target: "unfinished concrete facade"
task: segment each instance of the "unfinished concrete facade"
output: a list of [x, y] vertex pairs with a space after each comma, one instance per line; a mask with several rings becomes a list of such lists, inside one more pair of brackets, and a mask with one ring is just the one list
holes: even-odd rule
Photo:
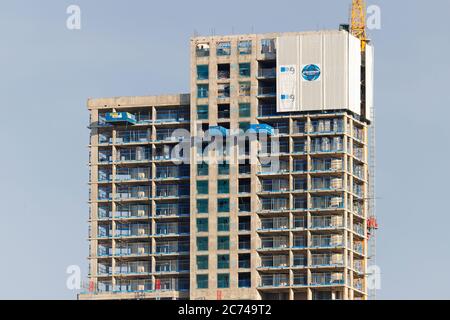
[[[172, 299], [280, 299], [303, 300], [334, 299], [367, 299], [367, 285], [368, 127], [370, 123], [364, 116], [343, 108], [325, 111], [277, 112], [277, 38], [281, 35], [295, 36], [300, 33], [198, 37], [191, 39], [191, 95], [102, 99], [89, 100], [88, 104], [91, 115], [91, 154], [90, 291], [79, 296], [84, 299]], [[276, 152], [252, 153], [261, 148], [258, 140], [245, 143], [243, 154], [235, 147], [219, 153], [209, 150], [205, 141], [191, 144], [188, 164], [175, 164], [170, 154], [179, 139], [171, 137], [175, 128], [189, 129], [192, 137], [203, 136], [205, 131], [214, 129], [224, 136], [240, 130], [244, 132], [259, 126], [274, 128], [269, 139], [277, 144]], [[126, 112], [134, 116], [136, 123], [109, 124], [101, 121], [105, 113]], [[142, 256], [121, 248], [136, 244]], [[140, 179], [133, 178], [133, 172], [122, 168], [137, 168]], [[277, 166], [267, 165], [266, 158], [276, 158]], [[144, 216], [134, 217], [134, 204], [137, 211], [144, 209]], [[134, 224], [145, 232], [133, 235]], [[124, 148], [148, 148], [137, 151], [123, 152]], [[143, 153], [144, 157], [138, 160], [132, 156]], [[138, 247], [145, 242], [147, 250]], [[166, 244], [171, 250], [162, 249]]]

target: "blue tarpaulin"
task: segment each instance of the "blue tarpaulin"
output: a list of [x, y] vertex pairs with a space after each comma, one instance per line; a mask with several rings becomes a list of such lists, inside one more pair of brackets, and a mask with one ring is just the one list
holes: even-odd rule
[[274, 135], [275, 133], [275, 131], [273, 127], [267, 124], [251, 124], [248, 130], [251, 131], [253, 131], [257, 133], [265, 133], [269, 135]]
[[112, 113], [107, 113], [105, 119], [107, 123], [127, 123], [136, 124], [136, 118], [134, 115], [127, 112], [114, 112]]

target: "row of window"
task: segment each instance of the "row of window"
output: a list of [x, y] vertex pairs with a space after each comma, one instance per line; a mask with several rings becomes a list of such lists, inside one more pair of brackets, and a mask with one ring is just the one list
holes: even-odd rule
[[[230, 241], [229, 236], [218, 236], [217, 239], [217, 250], [229, 250], [230, 248]], [[208, 242], [208, 237], [197, 237], [197, 251], [208, 251], [209, 247]]]
[[[222, 41], [216, 43], [216, 56], [230, 56], [232, 52], [232, 46], [230, 41]], [[262, 39], [260, 43], [261, 47], [261, 54], [272, 54], [276, 53], [275, 39]], [[237, 47], [237, 51], [239, 55], [247, 55], [252, 53], [252, 40], [243, 40], [238, 43]], [[196, 46], [196, 57], [208, 57], [210, 54], [210, 43], [198, 43]]]
[[[218, 98], [223, 99], [229, 98], [231, 94], [231, 88], [230, 84], [218, 84], [218, 93], [217, 91]], [[243, 82], [239, 82], [238, 88], [238, 92], [239, 96], [250, 96], [251, 90], [251, 82], [247, 81]], [[198, 84], [197, 87], [197, 98], [208, 98], [209, 96], [209, 84]]]
[[[217, 212], [222, 213], [226, 213], [230, 211], [230, 200], [227, 198], [220, 198], [222, 199], [217, 199]], [[198, 199], [197, 202], [197, 213], [200, 214], [207, 214], [208, 212], [208, 204], [209, 200], [207, 199]]]
[[[219, 104], [217, 107], [217, 118], [222, 119], [229, 119], [230, 117], [230, 105], [228, 104]], [[197, 119], [200, 120], [208, 120], [209, 118], [209, 106], [207, 105], [198, 105], [197, 108]], [[243, 118], [247, 118], [250, 117], [251, 113], [251, 107], [250, 103], [240, 103], [239, 106], [239, 117]]]
[[[230, 287], [230, 277], [228, 273], [220, 273], [222, 274], [217, 274], [217, 288], [221, 289]], [[239, 273], [238, 278], [238, 287], [241, 288], [247, 288], [251, 287], [251, 280], [250, 273]], [[197, 288], [200, 289], [207, 289], [208, 287], [208, 274], [203, 274], [201, 275], [197, 275]]]
[[[230, 189], [229, 184], [229, 180], [222, 180], [222, 179], [217, 181], [217, 193], [220, 194], [228, 194]], [[209, 184], [209, 180], [205, 180], [203, 181], [197, 181], [197, 193], [200, 195], [208, 195], [209, 191], [208, 184]]]
[[[230, 64], [217, 64], [217, 77], [221, 80], [230, 78], [231, 72]], [[197, 80], [209, 80], [209, 65], [197, 65]], [[238, 65], [239, 77], [250, 77], [251, 73], [251, 63], [239, 63]]]
[[[230, 230], [230, 221], [229, 217], [218, 217], [217, 220], [217, 231], [220, 232], [226, 232]], [[197, 221], [197, 232], [208, 232], [208, 218], [198, 218]]]

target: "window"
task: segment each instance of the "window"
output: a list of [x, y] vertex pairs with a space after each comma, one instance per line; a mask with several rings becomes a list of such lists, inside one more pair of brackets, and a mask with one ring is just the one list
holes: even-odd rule
[[225, 99], [230, 97], [230, 84], [218, 84], [218, 98], [221, 99]]
[[221, 175], [228, 175], [229, 173], [229, 164], [227, 163], [223, 163], [218, 165], [218, 174]]
[[209, 44], [205, 43], [200, 43], [196, 45], [196, 56], [199, 57], [208, 57], [210, 49], [209, 48]]
[[208, 237], [197, 237], [197, 250], [200, 251], [208, 251]]
[[298, 190], [303, 191], [307, 189], [307, 180], [304, 178], [294, 178], [294, 190]]
[[217, 185], [219, 195], [220, 194], [228, 194], [229, 192], [229, 180], [218, 180]]
[[217, 287], [220, 288], [229, 288], [229, 274], [218, 274], [217, 280], [218, 279]]
[[231, 43], [229, 42], [220, 42], [218, 43], [217, 44], [217, 56], [227, 56], [231, 54]]
[[239, 95], [242, 96], [250, 96], [251, 88], [251, 83], [249, 82], [239, 82]]
[[208, 199], [198, 199], [197, 202], [197, 212], [200, 214], [207, 214], [208, 212]]
[[229, 255], [218, 255], [217, 258], [217, 268], [220, 269], [228, 269], [229, 267]]
[[197, 232], [208, 232], [208, 219], [206, 218], [201, 218], [197, 219]]
[[208, 176], [208, 164], [204, 162], [197, 164], [197, 175], [200, 176]]
[[217, 202], [217, 210], [219, 213], [228, 212], [229, 212], [230, 208], [229, 207], [229, 199], [218, 199]]
[[239, 273], [238, 276], [238, 287], [241, 288], [250, 288], [251, 286], [251, 273]]
[[241, 250], [250, 250], [251, 248], [251, 242], [250, 235], [239, 235], [238, 238], [238, 249]]
[[221, 80], [225, 80], [230, 78], [230, 65], [229, 63], [227, 64], [218, 64], [217, 67], [217, 71], [218, 79]]
[[272, 54], [276, 53], [275, 43], [275, 39], [265, 39], [261, 40], [261, 53], [264, 54]]
[[250, 193], [251, 191], [251, 179], [238, 179], [238, 191], [240, 194], [245, 193]]
[[238, 217], [238, 230], [241, 231], [250, 231], [251, 229], [251, 217], [249, 216], [240, 216], [242, 217]]
[[229, 231], [229, 218], [227, 217], [219, 217], [218, 220], [217, 228], [219, 232], [222, 231]]
[[208, 94], [209, 88], [208, 84], [199, 84], [197, 87], [197, 97], [200, 98], [208, 98]]
[[200, 194], [207, 195], [208, 193], [208, 182], [210, 181], [206, 180], [208, 181], [197, 181], [197, 193]]
[[229, 236], [219, 236], [217, 240], [217, 249], [220, 250], [229, 250]]
[[251, 255], [246, 253], [247, 254], [239, 254], [238, 257], [238, 267], [241, 268], [250, 268], [251, 264]]
[[229, 119], [230, 117], [230, 105], [228, 104], [219, 104], [218, 107], [218, 118], [221, 119]]
[[250, 117], [251, 115], [251, 105], [248, 103], [243, 103], [239, 104], [239, 117], [244, 118]]
[[208, 275], [206, 274], [204, 275], [197, 275], [197, 288], [200, 289], [207, 289], [208, 287]]
[[210, 256], [204, 255], [200, 256], [197, 256], [197, 269], [202, 270], [208, 269], [208, 257]]
[[208, 105], [201, 105], [197, 106], [197, 116], [198, 120], [208, 120], [209, 113], [208, 109]]
[[239, 212], [250, 212], [251, 210], [251, 198], [242, 198], [240, 197], [238, 201], [240, 202], [238, 204], [239, 208]]
[[248, 41], [240, 41], [238, 45], [238, 50], [240, 55], [244, 55], [251, 54], [252, 50], [252, 43], [249, 39]]
[[250, 77], [251, 73], [251, 64], [249, 63], [240, 63], [239, 66], [239, 76], [242, 77]]
[[207, 65], [198, 65], [197, 68], [197, 80], [208, 80], [209, 76], [209, 66]]

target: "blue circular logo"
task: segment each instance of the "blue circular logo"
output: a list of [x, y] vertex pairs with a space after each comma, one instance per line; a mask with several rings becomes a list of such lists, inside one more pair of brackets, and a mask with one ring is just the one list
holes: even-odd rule
[[303, 79], [307, 81], [315, 81], [319, 79], [321, 74], [321, 71], [319, 66], [314, 64], [309, 64], [311, 65], [307, 65], [303, 68], [302, 73]]

